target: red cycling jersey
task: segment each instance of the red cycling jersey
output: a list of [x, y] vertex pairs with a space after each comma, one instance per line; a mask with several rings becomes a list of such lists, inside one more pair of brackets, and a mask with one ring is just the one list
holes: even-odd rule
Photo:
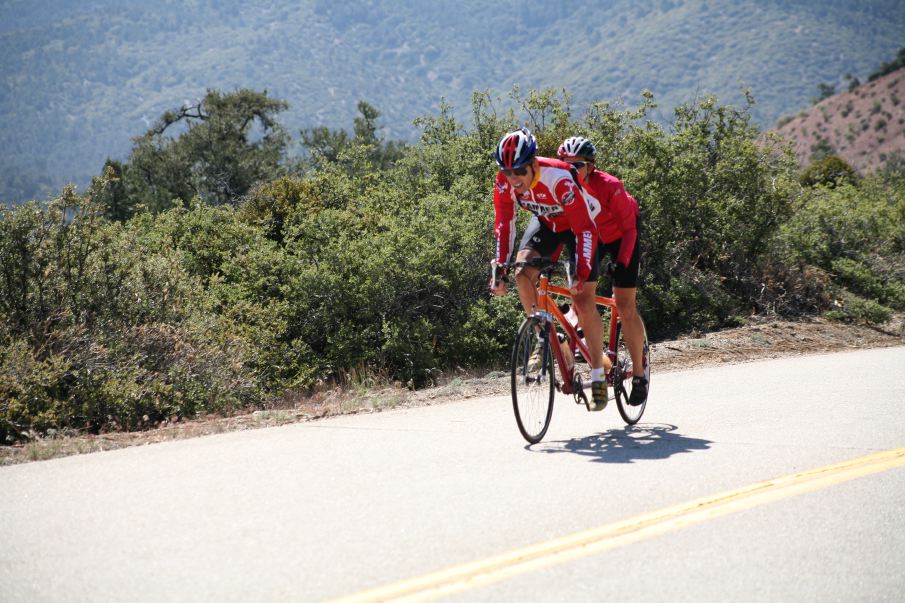
[[594, 170], [587, 179], [581, 182], [590, 205], [595, 205], [601, 209], [595, 219], [600, 240], [604, 245], [621, 239], [616, 261], [624, 267], [629, 265], [637, 238], [637, 217], [639, 213], [639, 207], [635, 199], [625, 191], [624, 185], [618, 178], [600, 170]]
[[599, 211], [599, 204], [585, 199], [581, 188], [573, 177], [573, 171], [567, 163], [553, 158], [537, 157], [539, 168], [529, 189], [518, 196], [501, 171], [496, 174], [494, 196], [495, 220], [495, 232], [497, 244], [496, 261], [501, 263], [506, 262], [513, 248], [515, 237], [516, 203], [537, 216], [542, 223], [554, 232], [572, 231], [576, 237], [577, 276], [585, 281], [591, 270], [591, 263], [598, 238], [597, 229], [594, 219]]

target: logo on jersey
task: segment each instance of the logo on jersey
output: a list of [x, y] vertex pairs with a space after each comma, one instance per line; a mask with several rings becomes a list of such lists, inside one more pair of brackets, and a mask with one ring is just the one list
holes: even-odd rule
[[573, 203], [576, 197], [575, 184], [571, 181], [567, 180], [563, 180], [558, 188], [563, 191], [561, 198], [561, 203], [563, 206], [567, 206]]
[[594, 238], [592, 233], [584, 233], [582, 243], [583, 256], [587, 267], [590, 271], [591, 265], [591, 259], [593, 254], [593, 250]]
[[518, 202], [521, 207], [540, 217], [553, 217], [561, 214], [564, 212], [563, 208], [557, 205], [552, 205], [530, 202], [519, 200]]
[[508, 187], [508, 183], [500, 183], [498, 182], [495, 184], [497, 189], [498, 193], [503, 194], [507, 191]]

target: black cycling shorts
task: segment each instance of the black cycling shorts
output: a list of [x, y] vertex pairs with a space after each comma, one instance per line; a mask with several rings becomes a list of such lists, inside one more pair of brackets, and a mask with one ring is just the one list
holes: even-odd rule
[[[556, 233], [541, 222], [537, 217], [533, 215], [521, 240], [519, 250], [530, 249], [545, 257], [558, 258], [564, 246], [577, 265], [574, 233], [570, 231]], [[616, 266], [613, 282], [614, 286], [622, 288], [637, 288], [640, 262], [640, 254], [639, 243], [637, 239], [628, 267]], [[615, 262], [622, 239], [606, 244], [598, 243], [591, 265], [592, 269], [587, 281], [597, 281], [600, 273], [599, 261], [608, 256]]]
[[634, 247], [628, 266], [624, 267], [616, 262], [621, 243], [621, 239], [615, 241], [607, 244], [598, 244], [596, 255], [602, 260], [608, 256], [616, 263], [613, 279], [613, 286], [620, 288], [637, 288], [639, 279], [640, 255], [639, 242], [637, 238]]

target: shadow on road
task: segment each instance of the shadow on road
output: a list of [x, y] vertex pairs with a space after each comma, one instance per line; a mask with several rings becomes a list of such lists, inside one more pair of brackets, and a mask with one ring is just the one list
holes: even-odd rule
[[563, 453], [571, 453], [590, 457], [593, 462], [612, 463], [630, 463], [638, 460], [661, 459], [670, 457], [676, 454], [708, 449], [713, 442], [707, 440], [687, 437], [675, 432], [678, 426], [667, 424], [640, 424], [618, 429], [612, 429], [595, 435], [582, 438], [562, 441], [552, 441], [526, 447], [532, 451], [552, 454]]

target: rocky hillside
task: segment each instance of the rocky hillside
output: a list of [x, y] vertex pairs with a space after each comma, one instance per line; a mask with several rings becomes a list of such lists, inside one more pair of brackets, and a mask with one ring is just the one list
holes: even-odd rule
[[832, 96], [792, 117], [782, 118], [774, 130], [793, 144], [800, 163], [804, 167], [814, 158], [830, 153], [838, 155], [864, 175], [883, 166], [896, 153], [905, 155], [905, 72], [903, 68], [846, 92]]

